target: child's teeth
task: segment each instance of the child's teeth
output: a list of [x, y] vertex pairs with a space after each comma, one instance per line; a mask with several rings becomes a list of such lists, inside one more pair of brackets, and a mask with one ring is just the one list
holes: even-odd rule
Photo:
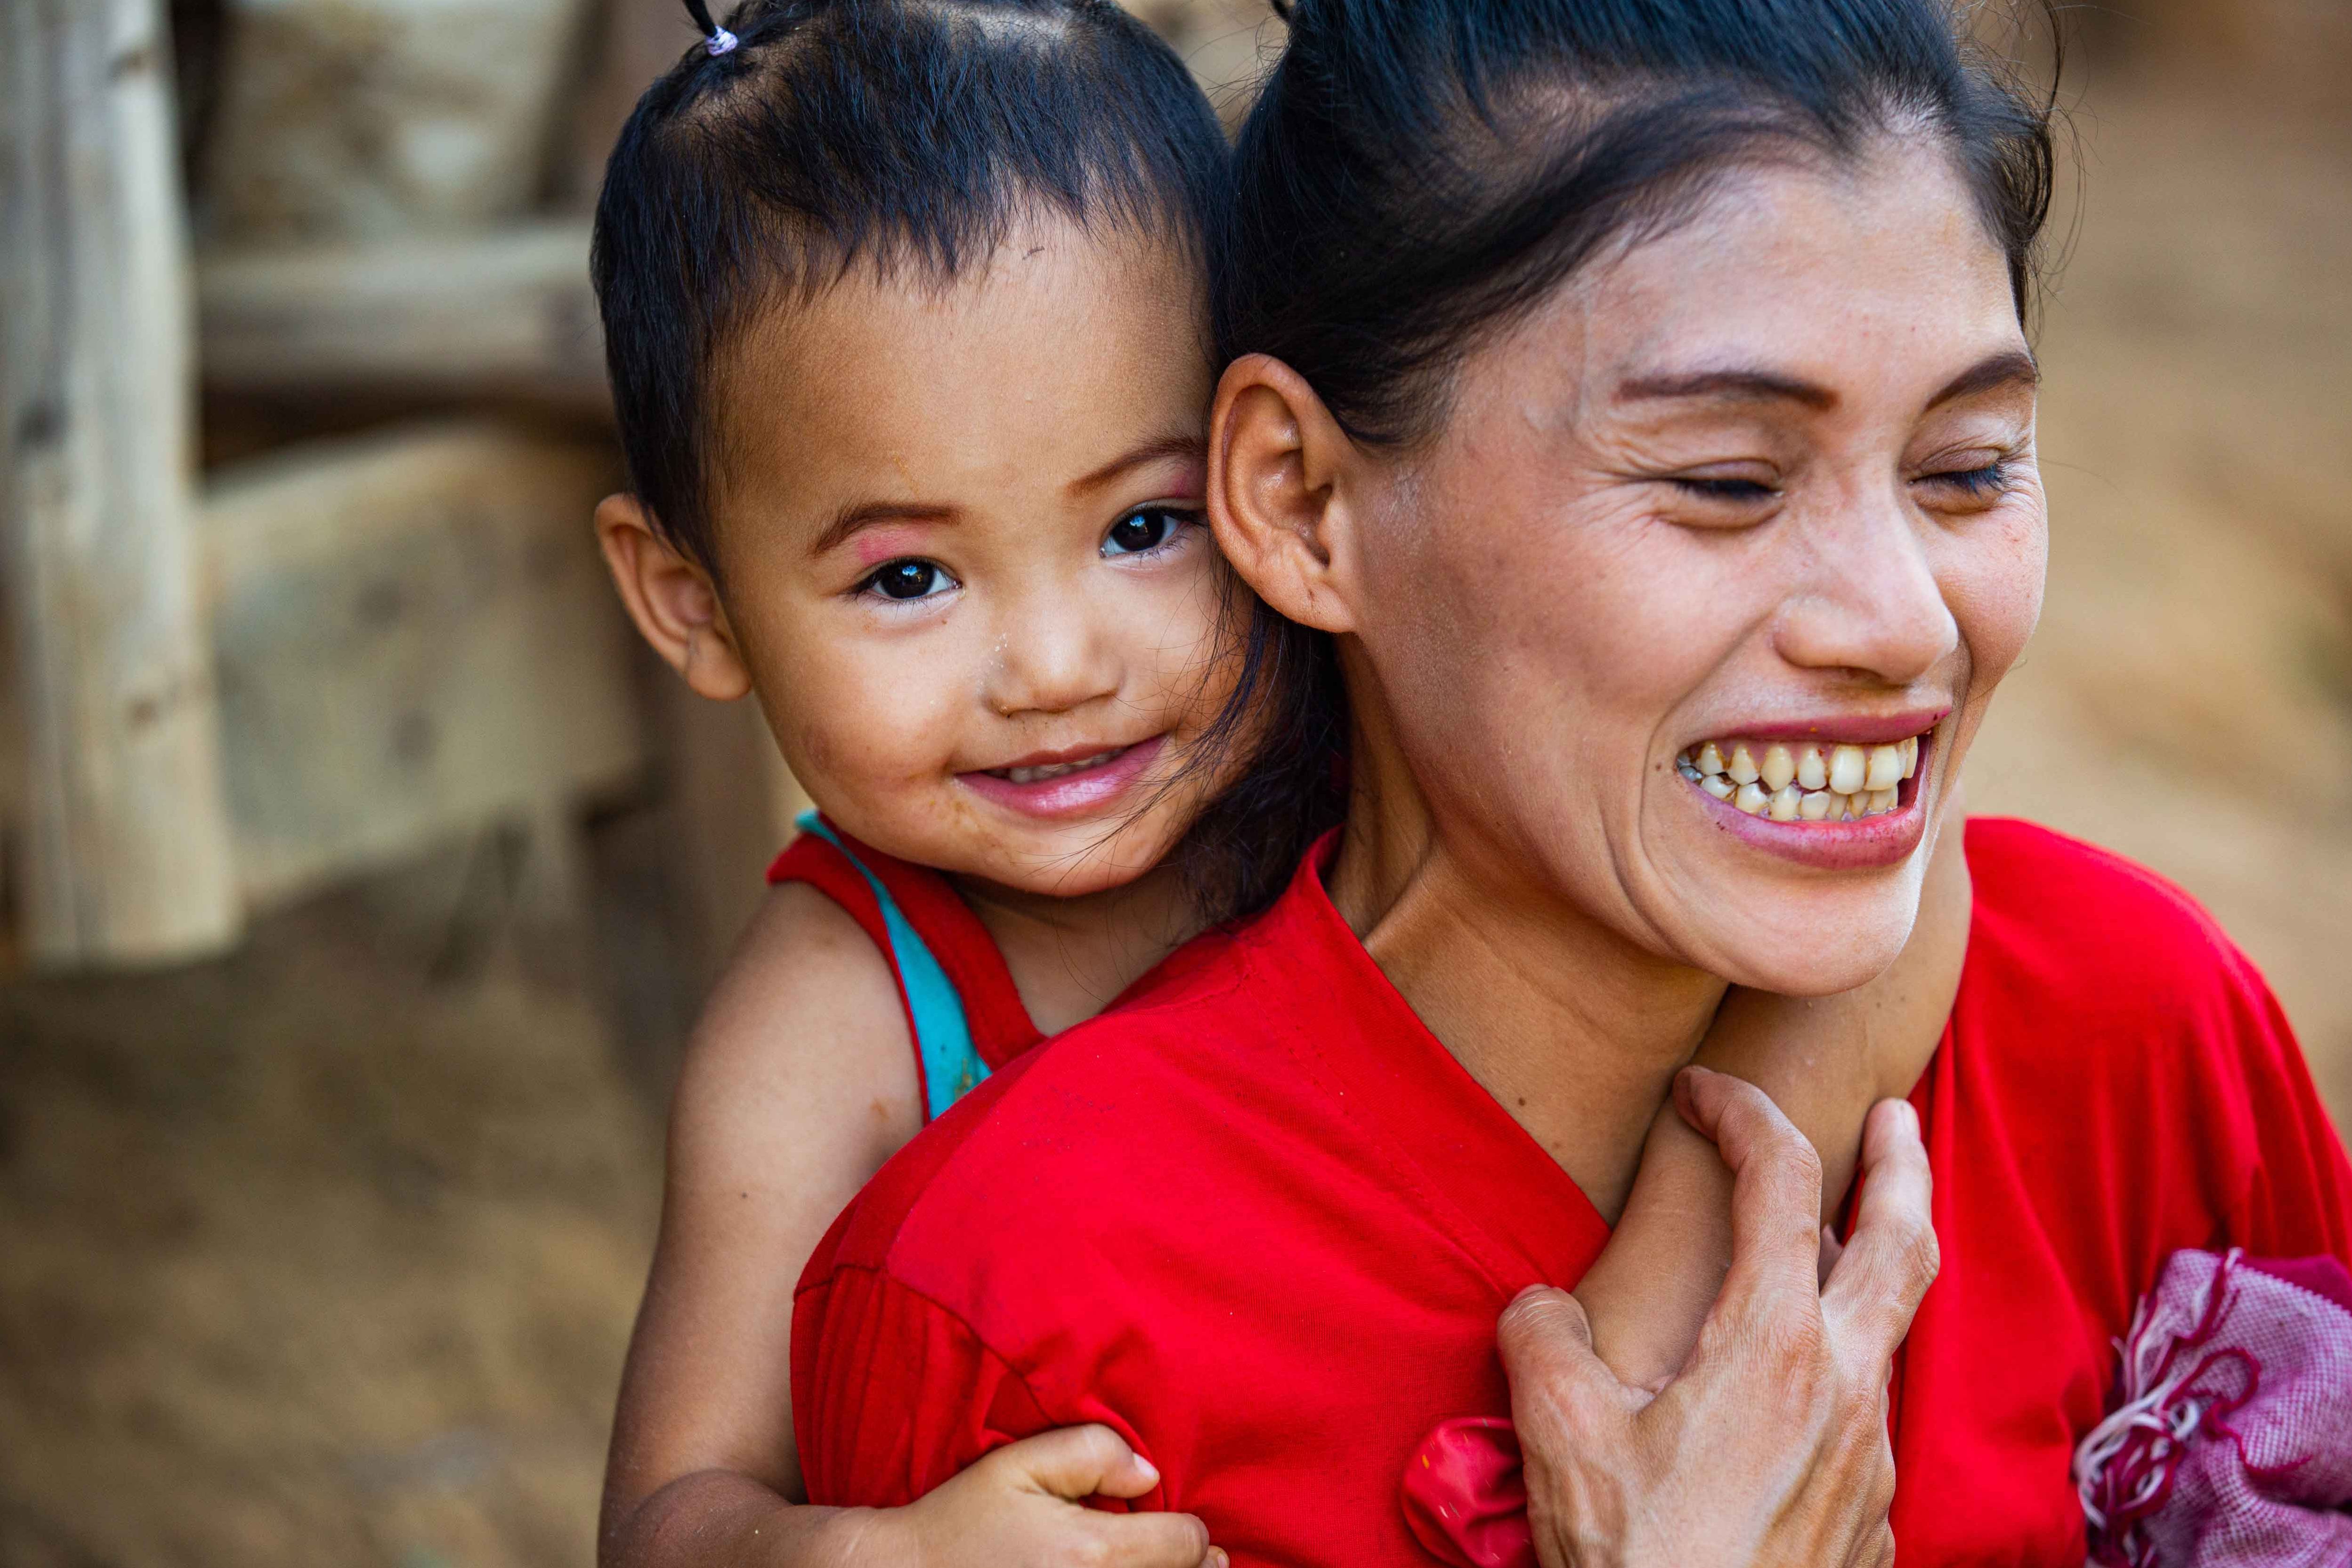
[[1886, 814], [1900, 807], [1902, 781], [1916, 776], [1920, 752], [1919, 737], [1870, 747], [1848, 744], [1830, 746], [1712, 739], [1676, 758], [1677, 770], [1713, 796], [1747, 814], [1781, 822], [1840, 822]]
[[1125, 748], [1115, 748], [1091, 757], [1070, 763], [1011, 768], [1004, 771], [1004, 775], [1012, 782], [1024, 784], [1055, 778], [1098, 765], [1118, 755]]

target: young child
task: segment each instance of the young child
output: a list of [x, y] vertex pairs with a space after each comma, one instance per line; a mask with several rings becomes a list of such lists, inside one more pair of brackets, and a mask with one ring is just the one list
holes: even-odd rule
[[[1141, 1496], [1156, 1475], [1107, 1429], [1053, 1433], [1010, 1445], [910, 1507], [880, 1512], [803, 1507], [791, 1426], [789, 1331], [795, 1279], [835, 1214], [924, 1123], [1013, 1055], [1099, 1010], [1209, 922], [1271, 895], [1324, 821], [1298, 780], [1336, 777], [1332, 753], [1277, 669], [1263, 677], [1238, 731], [1218, 722], [1244, 674], [1239, 595], [1202, 523], [1205, 414], [1215, 380], [1206, 322], [1206, 245], [1227, 153], [1209, 104], [1168, 47], [1106, 0], [754, 0], [720, 27], [690, 5], [708, 40], [644, 97], [614, 154], [597, 215], [594, 267], [632, 492], [605, 500], [595, 523], [618, 588], [643, 635], [706, 698], [756, 696], [789, 765], [824, 814], [771, 870], [773, 886], [697, 1027], [675, 1098], [661, 1236], [619, 1401], [602, 1529], [604, 1563], [1099, 1563], [1188, 1568], [1222, 1558], [1191, 1518], [1096, 1512], [1077, 1500]], [[1956, 980], [1966, 889], [1957, 910], [1873, 991], [1803, 1007], [1743, 998], [1702, 1056], [1762, 1081], [1829, 1150], [1838, 1193], [1869, 1100], [1909, 1088]], [[1686, 1351], [1728, 1256], [1720, 1162], [1666, 1112], [1591, 1310], [1600, 1344], [1630, 1376], [1663, 1376]], [[1253, 837], [1258, 874], [1198, 857]], [[1242, 820], [1268, 798], [1295, 803], [1273, 822]]]

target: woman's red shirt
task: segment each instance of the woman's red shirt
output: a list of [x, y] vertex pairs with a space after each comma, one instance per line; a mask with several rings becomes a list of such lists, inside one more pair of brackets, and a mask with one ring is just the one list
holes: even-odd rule
[[[1451, 1416], [1508, 1414], [1493, 1335], [1501, 1308], [1532, 1282], [1572, 1287], [1606, 1241], [1607, 1227], [1574, 1184], [1420, 1024], [1332, 908], [1312, 861], [1273, 910], [1234, 936], [1196, 942], [1131, 1001], [1022, 1058], [910, 1143], [835, 1226], [803, 1276], [793, 1332], [796, 1434], [813, 1502], [902, 1504], [1003, 1443], [1059, 1425], [1108, 1422], [1160, 1468], [1162, 1484], [1138, 1505], [1197, 1512], [1236, 1563], [1425, 1563], [1398, 1505], [1401, 1471], [1425, 1434]], [[2241, 1246], [2262, 1256], [2352, 1255], [2352, 1175], [2285, 1021], [2256, 971], [2186, 895], [2120, 858], [2022, 823], [1978, 820], [1968, 830], [1977, 902], [1965, 977], [1946, 1037], [1913, 1096], [1927, 1135], [1943, 1266], [1896, 1365], [1897, 1547], [1905, 1563], [2082, 1563], [2084, 1531], [2067, 1470], [2074, 1444], [2101, 1416], [2133, 1306], [2173, 1248]]]

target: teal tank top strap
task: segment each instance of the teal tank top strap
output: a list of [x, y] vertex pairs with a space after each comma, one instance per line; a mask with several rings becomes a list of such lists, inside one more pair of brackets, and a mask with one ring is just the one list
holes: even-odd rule
[[877, 897], [891, 947], [891, 956], [908, 1003], [925, 1079], [927, 1121], [937, 1118], [990, 1075], [990, 1068], [975, 1048], [961, 995], [880, 879], [811, 811], [798, 817], [796, 826], [834, 845], [863, 876]]

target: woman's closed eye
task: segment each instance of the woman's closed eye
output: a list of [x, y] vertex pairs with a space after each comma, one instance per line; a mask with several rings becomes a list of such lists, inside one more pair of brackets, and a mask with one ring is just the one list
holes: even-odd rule
[[935, 563], [908, 557], [887, 563], [857, 583], [855, 592], [861, 595], [871, 595], [897, 603], [909, 602], [938, 596], [961, 585], [953, 576]]
[[1777, 473], [1741, 464], [1745, 471], [1680, 473], [1658, 477], [1672, 495], [1671, 516], [1678, 524], [1704, 529], [1740, 530], [1759, 524], [1772, 515], [1786, 495]]
[[1171, 505], [1152, 505], [1133, 509], [1114, 522], [1103, 540], [1099, 552], [1106, 558], [1129, 557], [1146, 554], [1181, 542], [1185, 531], [1200, 525], [1199, 511]]
[[2006, 492], [2010, 487], [2010, 475], [2006, 460], [1998, 460], [1975, 466], [1942, 469], [1920, 475], [1916, 482], [1932, 487], [1945, 493], [1947, 500], [1963, 503], [1989, 503]]
[[1686, 494], [1702, 499], [1740, 504], [1755, 504], [1773, 499], [1780, 492], [1762, 480], [1741, 478], [1706, 478], [1678, 477], [1670, 481]]

